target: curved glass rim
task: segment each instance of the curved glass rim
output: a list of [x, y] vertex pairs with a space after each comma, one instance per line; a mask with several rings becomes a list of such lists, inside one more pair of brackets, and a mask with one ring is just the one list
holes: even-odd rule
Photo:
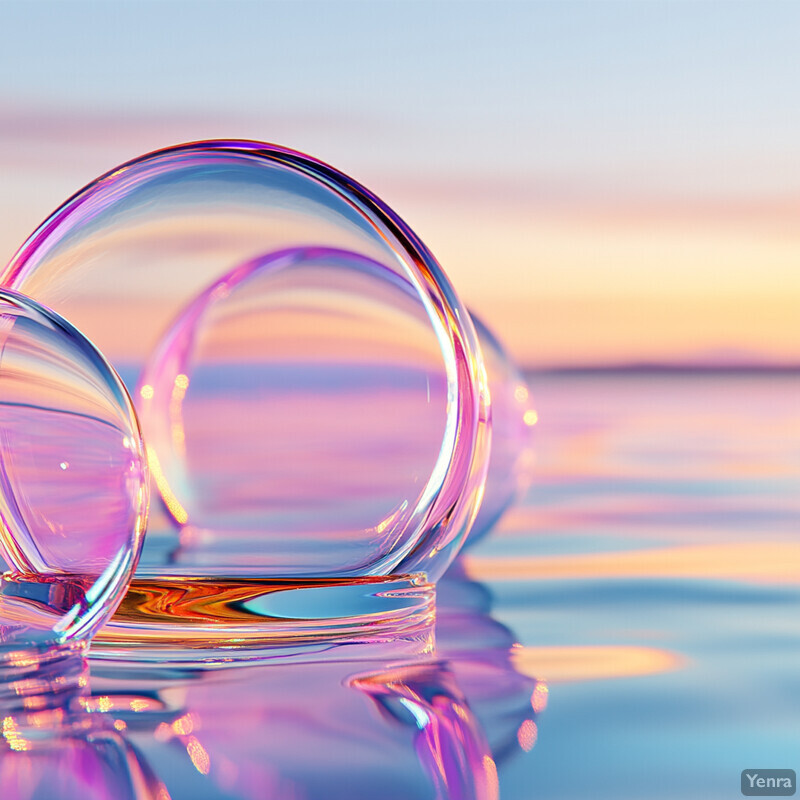
[[[149, 471], [145, 458], [142, 463], [145, 472], [142, 483], [142, 515], [133, 532], [133, 543], [129, 552], [120, 550], [87, 591], [86, 597], [92, 611], [80, 617], [77, 605], [63, 616], [53, 628], [60, 642], [90, 638], [99, 626], [109, 620], [124, 594], [124, 590], [135, 572], [142, 550], [149, 509]], [[132, 428], [137, 434], [142, 454], [145, 450], [138, 419], [132, 400], [121, 378], [99, 349], [71, 323], [52, 309], [17, 291], [0, 286], [0, 302], [6, 302], [28, 313], [40, 318], [71, 339], [80, 350], [87, 354], [110, 379], [109, 383], [119, 407], [129, 418]], [[0, 555], [8, 561], [9, 570], [4, 574], [7, 579], [22, 579], [31, 574], [31, 565], [5, 538], [11, 534], [4, 522], [0, 534]], [[5, 470], [5, 461], [0, 457], [0, 469]]]
[[[25, 281], [48, 251], [47, 243], [60, 232], [71, 231], [126, 193], [118, 182], [126, 175], [131, 179], [129, 191], [139, 184], [142, 169], [149, 170], [189, 157], [223, 157], [256, 159], [284, 166], [326, 186], [368, 221], [386, 242], [423, 301], [442, 348], [448, 383], [448, 418], [441, 456], [431, 477], [430, 508], [418, 524], [419, 535], [410, 537], [408, 549], [389, 571], [393, 573], [423, 571], [434, 581], [441, 575], [458, 552], [479, 508], [488, 460], [490, 440], [490, 403], [485, 371], [472, 319], [435, 258], [409, 226], [386, 204], [358, 182], [320, 160], [282, 146], [251, 140], [224, 139], [191, 142], [153, 151], [124, 163], [88, 184], [53, 212], [25, 241], [0, 275], [0, 285], [23, 290]], [[375, 573], [387, 567], [379, 561], [370, 572]]]

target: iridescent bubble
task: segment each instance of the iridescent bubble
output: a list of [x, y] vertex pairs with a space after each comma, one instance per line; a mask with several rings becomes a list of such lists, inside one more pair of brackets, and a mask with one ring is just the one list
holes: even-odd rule
[[[436, 337], [410, 282], [374, 260], [337, 248], [292, 248], [248, 261], [215, 281], [179, 314], [147, 362], [135, 391], [158, 488], [167, 509], [182, 530], [178, 562], [206, 564], [220, 573], [269, 570], [274, 563], [287, 564], [293, 574], [347, 569], [355, 546], [368, 555], [408, 527], [439, 455], [446, 432], [447, 384]], [[493, 398], [493, 443], [482, 506], [471, 536], [484, 534], [518, 495], [526, 479], [531, 436], [528, 387], [506, 351], [484, 324], [475, 319]], [[322, 535], [332, 541], [323, 551], [317, 546]]]
[[527, 381], [504, 346], [482, 320], [473, 313], [472, 318], [479, 340], [487, 375], [492, 407], [492, 433], [491, 452], [481, 507], [467, 541], [468, 546], [474, 544], [491, 530], [510, 506], [521, 497], [531, 483], [534, 457], [533, 433], [538, 417]]
[[0, 579], [0, 663], [15, 663], [12, 652], [16, 647], [82, 644], [113, 614], [128, 585], [140, 554], [148, 507], [148, 473], [142, 440], [129, 396], [118, 376], [94, 347], [79, 331], [55, 313], [16, 293], [2, 289], [0, 299], [0, 554], [11, 568]]
[[[180, 557], [194, 562], [197, 575], [236, 574], [239, 569], [262, 576], [369, 575], [424, 571], [435, 580], [460, 548], [478, 504], [488, 456], [487, 396], [475, 333], [468, 315], [436, 261], [415, 235], [386, 205], [350, 178], [305, 155], [262, 143], [223, 141], [183, 145], [141, 157], [96, 180], [61, 207], [24, 244], [5, 271], [1, 282], [47, 303], [81, 326], [131, 384], [176, 317], [204, 292], [227, 291], [219, 278], [267, 253], [300, 248], [344, 249], [383, 265], [388, 277], [375, 297], [358, 271], [323, 264], [267, 276], [276, 288], [269, 314], [258, 314], [260, 299], [243, 290], [224, 305], [236, 310], [228, 316], [215, 296], [208, 311], [222, 337], [214, 348], [202, 340], [187, 348], [199, 358], [196, 374], [179, 371], [140, 383], [135, 403], [162, 402], [169, 423], [155, 438], [152, 468], [174, 517], [183, 527]], [[272, 345], [266, 358], [236, 349], [246, 325], [262, 326]], [[203, 420], [219, 379], [233, 390], [216, 408], [217, 437], [203, 437]], [[263, 529], [263, 493], [279, 502], [280, 514]], [[247, 475], [241, 463], [252, 463], [260, 448], [272, 455]], [[369, 404], [359, 394], [366, 381], [377, 402]], [[237, 539], [239, 555], [225, 561]], [[318, 396], [319, 384], [338, 387]], [[372, 469], [362, 469], [366, 452]], [[412, 370], [410, 353], [420, 356]]]
[[452, 457], [448, 380], [437, 339], [424, 307], [409, 281], [376, 261], [348, 251], [328, 248], [292, 248], [249, 261], [216, 280], [177, 317], [145, 366], [136, 392], [158, 488], [172, 516], [182, 528], [179, 561], [207, 563], [220, 572], [256, 570], [263, 574], [333, 574], [373, 568], [391, 559], [425, 526], [436, 499], [436, 485]]

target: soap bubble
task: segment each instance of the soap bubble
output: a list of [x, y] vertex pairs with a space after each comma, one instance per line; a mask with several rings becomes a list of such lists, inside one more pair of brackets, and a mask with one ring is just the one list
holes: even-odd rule
[[[183, 533], [176, 561], [206, 564], [220, 572], [268, 569], [274, 561], [290, 559], [293, 573], [345, 567], [356, 545], [369, 555], [407, 526], [415, 508], [407, 498], [418, 496], [436, 461], [445, 433], [447, 383], [434, 333], [409, 281], [378, 262], [342, 249], [308, 247], [270, 253], [239, 266], [213, 283], [180, 313], [149, 358], [135, 391], [161, 498]], [[484, 356], [493, 404], [493, 442], [482, 506], [470, 537], [484, 534], [518, 495], [527, 476], [530, 441], [529, 395], [525, 381], [496, 337], [473, 316]], [[332, 541], [322, 552], [317, 545], [323, 532]]]
[[[357, 302], [335, 284], [362, 281], [357, 271], [332, 269], [330, 297], [305, 284], [285, 284], [277, 294], [280, 337], [291, 349], [268, 357], [265, 372], [241, 370], [249, 354], [204, 350], [194, 385], [185, 371], [175, 374], [171, 387], [143, 383], [133, 401], [141, 407], [151, 389], [182, 408], [188, 474], [180, 477], [181, 461], [154, 449], [153, 476], [166, 480], [174, 496], [173, 515], [191, 528], [180, 544], [187, 551], [199, 543], [212, 548], [219, 528], [232, 529], [239, 540], [256, 537], [262, 510], [256, 483], [286, 471], [277, 485], [260, 487], [282, 501], [282, 518], [264, 532], [261, 545], [248, 550], [259, 557], [244, 570], [266, 576], [376, 575], [423, 570], [436, 579], [461, 547], [477, 508], [488, 455], [488, 398], [475, 333], [467, 312], [429, 251], [388, 207], [353, 180], [308, 156], [263, 143], [218, 141], [183, 145], [140, 157], [96, 180], [63, 205], [28, 239], [5, 270], [0, 282], [43, 301], [82, 327], [132, 387], [144, 363], [178, 314], [223, 276], [265, 254], [295, 248], [344, 249], [383, 265], [393, 281], [410, 287], [399, 308], [391, 307], [392, 291]], [[222, 435], [205, 455], [224, 468], [241, 457], [247, 424], [257, 424], [249, 445], [268, 432], [276, 461], [239, 483], [239, 470], [213, 478], [210, 485], [195, 481], [212, 461], [198, 461], [189, 434], [194, 428], [192, 393], [214, 388], [202, 381], [218, 366], [250, 402], [274, 382], [288, 388], [275, 402], [289, 402], [289, 386], [299, 396], [295, 417], [279, 427], [272, 407], [262, 417], [225, 410], [216, 417]], [[368, 408], [364, 400], [338, 411], [309, 396], [316, 383], [335, 378], [337, 345], [350, 344], [338, 380], [344, 397], [357, 398], [358, 380], [375, 380], [385, 405]], [[259, 319], [244, 292], [235, 303], [242, 320], [269, 328], [270, 318]], [[317, 337], [319, 373], [304, 385], [292, 364], [311, 367], [315, 355], [306, 342]], [[343, 456], [360, 446], [371, 449], [371, 472]], [[410, 387], [414, 400], [407, 409], [388, 393], [397, 384]], [[320, 492], [315, 498], [311, 486], [298, 486], [299, 467], [309, 465]], [[422, 363], [409, 385], [408, 356], [418, 347]], [[233, 342], [239, 334], [236, 319], [217, 320]], [[395, 460], [407, 468], [405, 481], [394, 485]], [[421, 414], [420, 433], [413, 432], [412, 412]], [[167, 433], [178, 448], [179, 426]], [[335, 497], [337, 487], [360, 498]], [[290, 310], [282, 329], [281, 302]], [[432, 430], [430, 441], [422, 442], [422, 430]], [[402, 432], [412, 435], [406, 452]], [[214, 574], [213, 555], [204, 570]], [[319, 266], [305, 275], [317, 280]], [[314, 466], [313, 453], [327, 461]], [[223, 503], [215, 513], [211, 501]]]
[[148, 473], [141, 436], [130, 399], [119, 377], [82, 333], [54, 313], [16, 292], [0, 290], [0, 554], [11, 569], [0, 576], [0, 652], [0, 662], [17, 647], [80, 646], [110, 617], [125, 592], [139, 558], [148, 507]]
[[508, 508], [521, 497], [531, 483], [534, 453], [533, 444], [533, 431], [538, 419], [531, 391], [525, 378], [504, 346], [483, 321], [473, 313], [472, 318], [479, 340], [487, 375], [492, 407], [492, 435], [491, 450], [482, 503], [467, 541], [470, 546], [478, 541], [494, 527]]
[[182, 526], [179, 562], [203, 562], [222, 574], [254, 570], [262, 574], [335, 574], [395, 558], [394, 552], [428, 516], [436, 496], [429, 485], [448, 460], [448, 381], [435, 332], [410, 282], [393, 270], [356, 253], [330, 248], [292, 248], [249, 261], [219, 278], [180, 313], [146, 364], [137, 388], [142, 424], [161, 496], [176, 522]]

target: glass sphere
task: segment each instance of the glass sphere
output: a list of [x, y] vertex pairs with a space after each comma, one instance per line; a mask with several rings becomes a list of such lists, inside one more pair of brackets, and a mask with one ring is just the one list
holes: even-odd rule
[[[238, 572], [271, 576], [379, 575], [422, 570], [437, 578], [460, 548], [478, 505], [488, 457], [488, 392], [471, 319], [435, 259], [407, 226], [381, 201], [347, 176], [307, 156], [264, 143], [219, 141], [183, 145], [140, 157], [96, 180], [63, 205], [28, 239], [5, 270], [0, 282], [47, 303], [82, 327], [132, 387], [149, 356], [168, 338], [172, 355], [190, 351], [190, 373], [166, 367], [140, 385], [133, 402], [151, 420], [149, 401], [160, 404], [168, 422], [154, 437], [151, 467], [174, 518], [182, 525], [181, 557], [197, 564], [197, 573]], [[345, 250], [382, 265], [386, 277], [376, 294], [361, 270], [322, 259], [299, 270], [262, 270], [275, 293], [234, 292], [224, 304], [210, 293], [226, 291], [223, 278], [269, 253], [307, 249]], [[184, 325], [178, 315], [202, 312], [220, 341], [183, 344], [169, 332]], [[268, 351], [237, 350], [249, 325], [265, 331]], [[279, 512], [264, 526], [264, 500], [278, 500]], [[227, 386], [225, 397], [213, 395], [219, 380]]]
[[220, 277], [178, 315], [146, 364], [135, 392], [160, 494], [182, 533], [177, 561], [211, 564], [213, 569], [319, 575], [374, 568], [397, 561], [397, 553], [429, 516], [437, 494], [431, 485], [449, 464], [454, 443], [448, 434], [448, 380], [436, 334], [414, 288], [405, 277], [373, 260], [345, 250], [326, 248], [291, 248], [251, 260]]
[[485, 366], [491, 400], [492, 414], [492, 432], [491, 451], [482, 502], [467, 541], [469, 546], [478, 541], [494, 527], [507, 509], [523, 495], [531, 482], [534, 458], [533, 433], [538, 417], [527, 381], [504, 346], [483, 321], [472, 312], [472, 318], [479, 340]]
[[85, 641], [112, 615], [128, 586], [140, 553], [148, 508], [148, 472], [143, 444], [131, 401], [119, 377], [95, 348], [79, 331], [52, 311], [15, 292], [0, 289], [0, 555], [11, 569], [0, 577], [0, 647], [23, 645], [43, 646]]
[[[433, 331], [410, 283], [382, 264], [352, 252], [329, 248], [293, 248], [256, 258], [220, 277], [178, 315], [146, 364], [135, 392], [152, 462], [158, 465], [157, 486], [167, 509], [182, 530], [178, 561], [207, 563], [219, 570], [262, 570], [280, 558], [295, 557], [294, 572], [340, 569], [360, 536], [365, 553], [379, 542], [373, 524], [380, 518], [385, 539], [394, 539], [416, 509], [402, 506], [430, 474], [443, 442], [447, 384]], [[525, 380], [496, 336], [473, 314], [492, 396], [492, 447], [482, 503], [468, 542], [483, 537], [527, 486], [532, 458], [532, 427], [536, 420]], [[338, 530], [344, 546], [320, 552], [315, 545], [320, 529]]]

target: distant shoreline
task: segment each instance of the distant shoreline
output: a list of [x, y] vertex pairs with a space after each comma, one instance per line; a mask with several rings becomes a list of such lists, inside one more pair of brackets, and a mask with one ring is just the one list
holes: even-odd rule
[[746, 364], [742, 365], [660, 364], [633, 364], [572, 366], [524, 367], [525, 375], [538, 376], [660, 376], [750, 376], [754, 377], [787, 376], [800, 376], [800, 365], [774, 365]]

